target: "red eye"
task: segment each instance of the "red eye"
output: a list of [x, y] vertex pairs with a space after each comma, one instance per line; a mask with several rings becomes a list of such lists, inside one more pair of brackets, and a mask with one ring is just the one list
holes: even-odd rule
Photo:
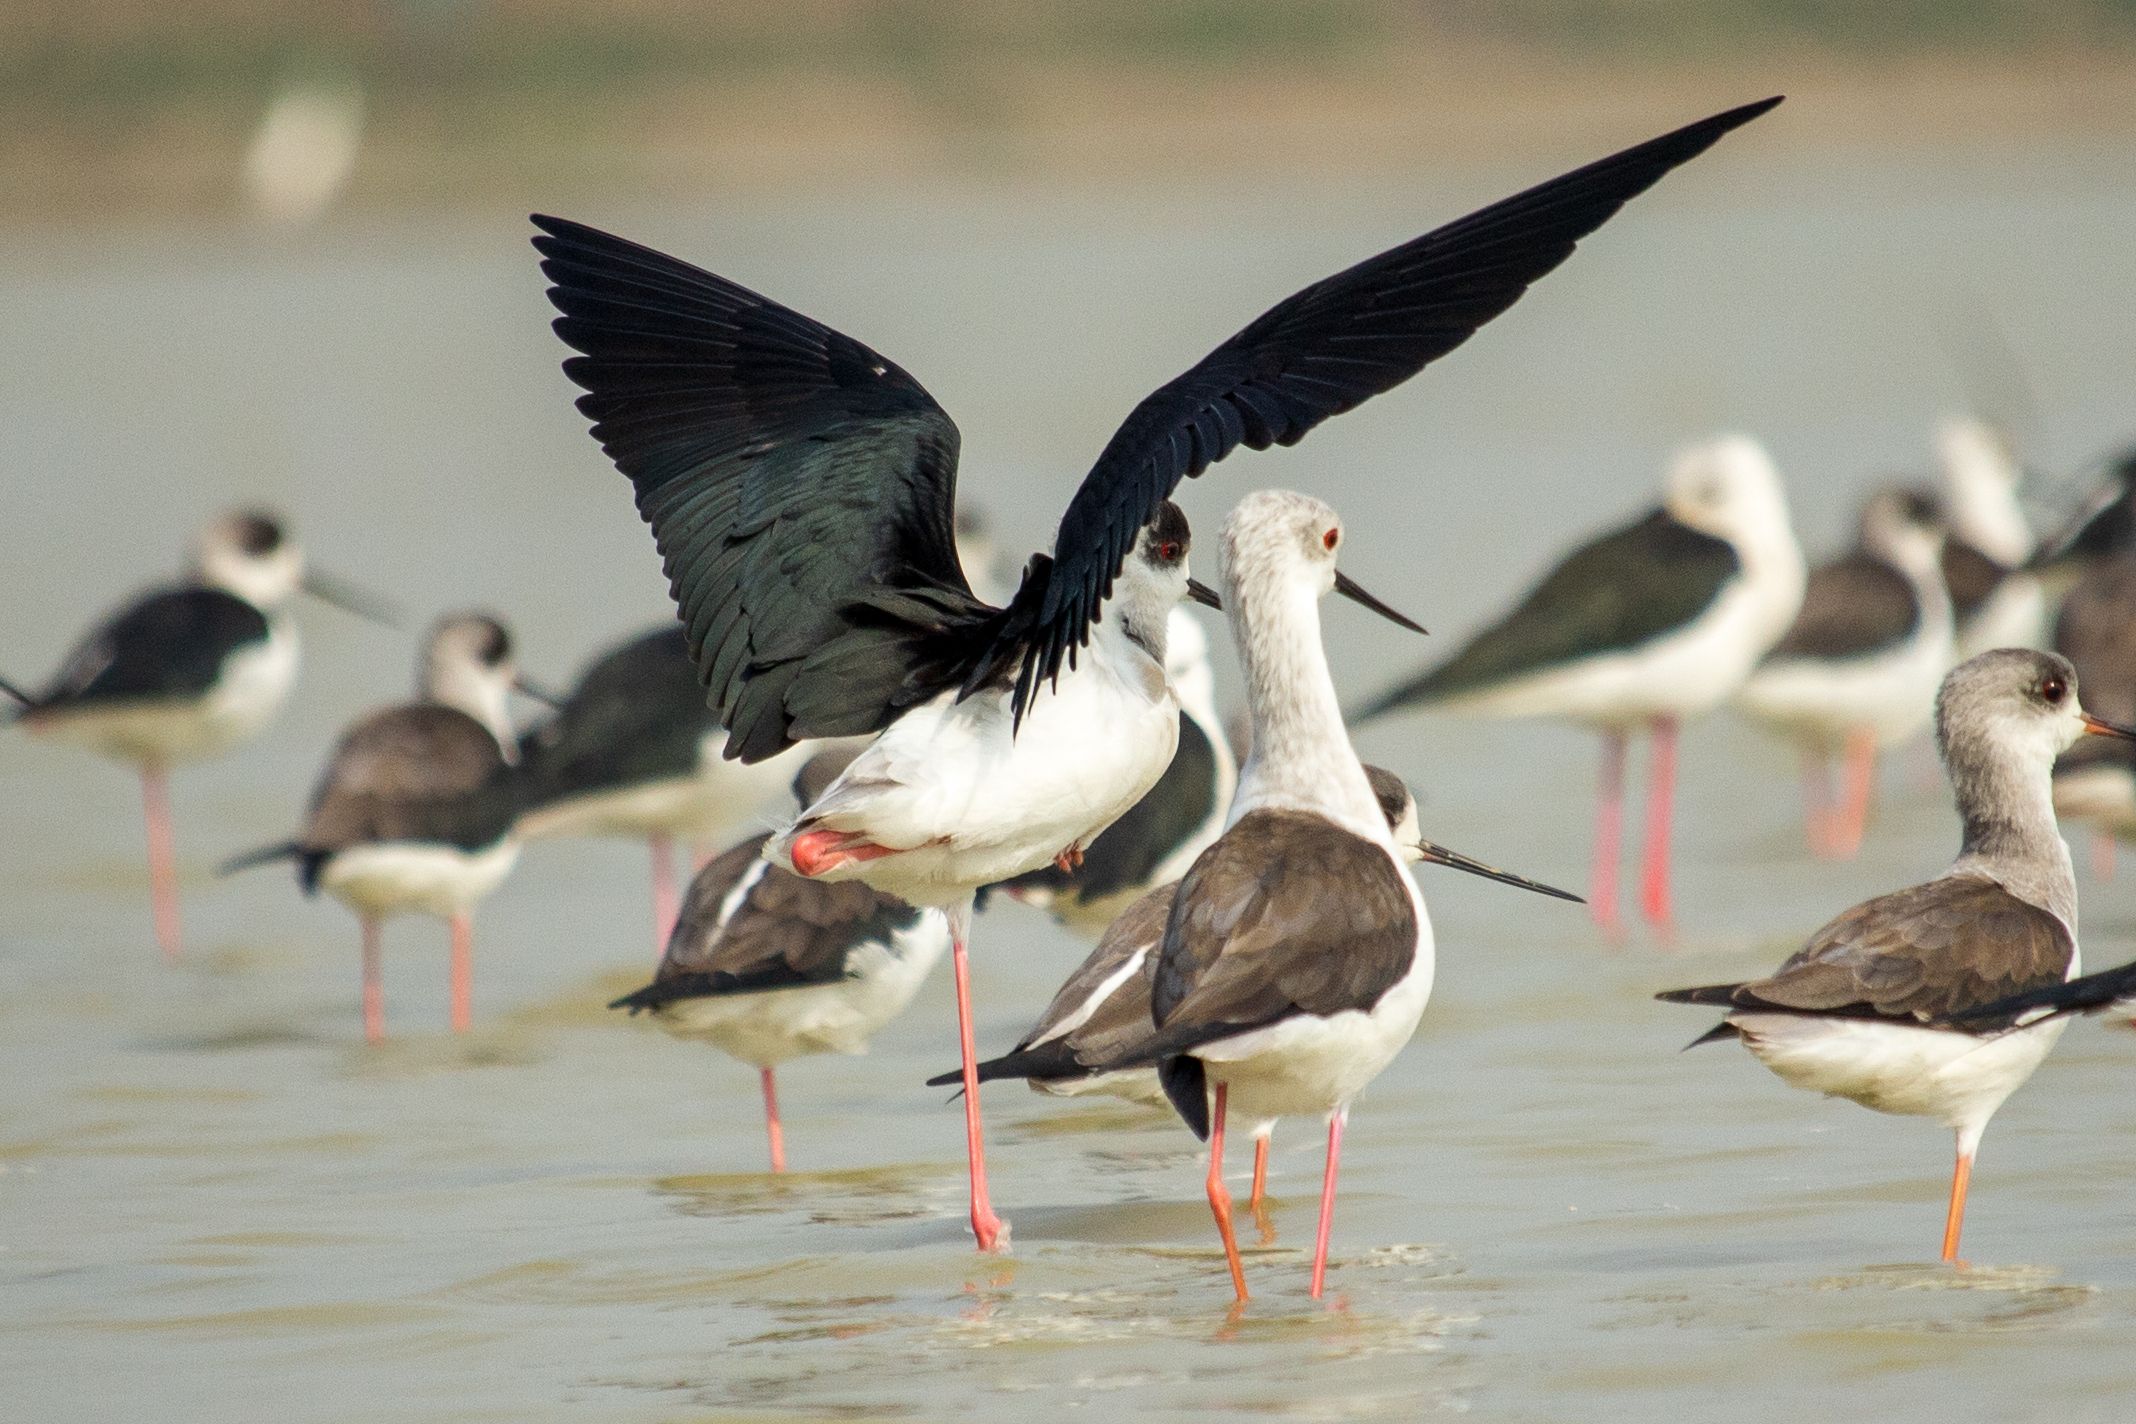
[[1182, 545], [1177, 541], [1162, 541], [1158, 547], [1157, 552], [1159, 560], [1166, 563], [1176, 562], [1182, 555]]
[[2066, 695], [2067, 689], [2064, 679], [2058, 676], [2050, 676], [2041, 682], [2040, 695], [2051, 705], [2059, 705]]
[[1335, 551], [1340, 541], [1340, 530], [1336, 527], [1330, 527], [1323, 535], [1322, 541], [1325, 549], [1330, 552]]

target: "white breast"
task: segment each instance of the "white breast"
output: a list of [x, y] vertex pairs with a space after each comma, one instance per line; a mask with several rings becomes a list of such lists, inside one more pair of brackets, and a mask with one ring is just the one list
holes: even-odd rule
[[482, 851], [470, 852], [444, 845], [387, 843], [358, 846], [334, 853], [322, 869], [320, 883], [326, 891], [361, 915], [384, 917], [403, 912], [424, 912], [444, 919], [469, 911], [498, 887], [516, 863], [520, 849], [517, 841], [506, 841]]

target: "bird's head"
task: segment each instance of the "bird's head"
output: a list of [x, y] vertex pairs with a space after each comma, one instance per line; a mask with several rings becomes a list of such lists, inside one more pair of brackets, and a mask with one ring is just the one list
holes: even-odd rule
[[1345, 536], [1344, 524], [1334, 509], [1319, 499], [1289, 491], [1265, 490], [1246, 495], [1227, 518], [1223, 532], [1223, 561], [1227, 600], [1297, 597], [1314, 602], [1333, 590], [1392, 621], [1421, 634], [1425, 629], [1372, 595], [1337, 567]]
[[1684, 524], [1735, 544], [1758, 543], [1780, 536], [1792, 543], [1786, 497], [1775, 465], [1761, 444], [1746, 435], [1726, 435], [1690, 446], [1679, 453], [1668, 471], [1664, 502], [1669, 514]]

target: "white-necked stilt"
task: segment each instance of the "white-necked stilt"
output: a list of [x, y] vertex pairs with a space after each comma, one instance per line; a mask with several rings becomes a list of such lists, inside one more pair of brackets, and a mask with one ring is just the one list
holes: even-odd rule
[[[1092, 1064], [1133, 1060], [1159, 1032], [1150, 1012], [1157, 965], [1178, 882], [1175, 878], [1147, 891], [1117, 916], [1086, 960], [1069, 976], [1033, 1026], [1011, 1052], [976, 1066], [980, 1082], [1021, 1077], [1036, 1091], [1065, 1098], [1100, 1093], [1159, 1108], [1169, 1104], [1153, 1065], [1096, 1072]], [[1483, 863], [1421, 836], [1414, 795], [1395, 773], [1368, 764], [1363, 768], [1404, 862], [1443, 865], [1498, 882], [1577, 903], [1578, 896]], [[1262, 1215], [1271, 1122], [1254, 1124], [1255, 1156], [1249, 1210]], [[955, 1070], [928, 1080], [930, 1086], [947, 1086], [961, 1077]]]
[[1325, 1114], [1330, 1130], [1311, 1293], [1321, 1295], [1341, 1139], [1349, 1105], [1413, 1034], [1433, 983], [1433, 943], [1429, 921], [1378, 799], [1348, 740], [1321, 644], [1317, 600], [1334, 587], [1342, 527], [1332, 508], [1304, 495], [1262, 490], [1241, 501], [1222, 529], [1226, 603], [1245, 674], [1254, 735], [1226, 832], [1190, 867], [1169, 909], [1154, 975], [1151, 1009], [1155, 1032], [1122, 1053], [1088, 1064], [1095, 1074], [1154, 1066], [1165, 1093], [1191, 1128], [1211, 1143], [1207, 1189], [1239, 1300], [1248, 1298], [1222, 1172], [1224, 1126], [1231, 1107], [1255, 1124], [1293, 1114]]
[[1050, 863], [992, 888], [1047, 910], [1063, 926], [1093, 939], [1103, 935], [1116, 918], [1153, 886], [1173, 883], [1222, 831], [1237, 778], [1237, 764], [1217, 710], [1206, 635], [1192, 614], [1176, 608], [1167, 623], [1166, 674], [1180, 706], [1178, 741], [1172, 760], [1154, 787], [1093, 840], [1074, 869]]
[[1937, 741], [1964, 827], [1959, 858], [1937, 879], [1859, 904], [1822, 928], [1774, 974], [1761, 980], [1666, 992], [1660, 999], [1725, 1007], [1725, 1021], [1695, 1043], [1738, 1037], [1768, 1068], [1793, 1086], [1845, 1098], [1882, 1112], [1940, 1119], [1956, 1133], [1957, 1156], [1942, 1248], [1943, 1260], [1956, 1258], [1971, 1167], [1983, 1129], [1997, 1108], [2036, 1069], [2062, 1031], [2059, 1020], [2021, 1028], [2023, 1017], [1984, 1020], [1976, 1011], [2011, 994], [2061, 985], [2078, 972], [2077, 896], [2069, 855], [2055, 822], [2048, 781], [2054, 757], [2086, 732], [2136, 739], [2136, 732], [2094, 718], [2080, 707], [2075, 669], [2054, 654], [2012, 649], [1982, 654], [1950, 672], [1936, 702]]
[[2026, 568], [2037, 544], [2018, 497], [2024, 471], [2002, 432], [1976, 417], [1950, 417], [1937, 426], [1936, 443], [1941, 479], [1940, 503], [1946, 536], [1940, 565], [1956, 618], [1958, 660], [1996, 648], [2038, 646], [2044, 633], [2045, 596], [2038, 577]]
[[95, 627], [79, 642], [44, 689], [33, 693], [0, 681], [0, 690], [21, 704], [12, 717], [33, 734], [66, 741], [138, 767], [142, 778], [155, 932], [166, 959], [178, 957], [181, 939], [177, 882], [168, 793], [168, 769], [179, 763], [212, 757], [257, 734], [281, 710], [299, 664], [297, 631], [284, 606], [299, 591], [376, 621], [392, 621], [383, 603], [315, 570], [306, 573], [304, 553], [276, 516], [257, 510], [238, 510], [219, 516], [198, 535], [187, 582], [144, 593]]
[[[1805, 811], [1809, 846], [1817, 855], [1846, 858], [1858, 852], [1869, 814], [1877, 756], [1882, 749], [1903, 743], [1929, 724], [1938, 688], [1954, 659], [1954, 620], [1941, 566], [1945, 532], [1933, 502], [1910, 492], [1891, 490], [1873, 496], [1861, 514], [1858, 543], [1849, 553], [1812, 571], [1799, 612], [1788, 631], [1752, 672], [1735, 697], [1741, 711], [1801, 746], [1805, 767]], [[1827, 773], [1833, 753], [1842, 752], [1846, 786], [1839, 806], [1830, 805]]]
[[1431, 707], [1486, 716], [1567, 718], [1597, 727], [1605, 746], [1589, 903], [1596, 921], [1613, 935], [1620, 932], [1617, 885], [1626, 747], [1630, 732], [1645, 725], [1654, 735], [1641, 900], [1647, 919], [1666, 928], [1672, 916], [1668, 857], [1678, 730], [1684, 719], [1711, 711], [1734, 692], [1797, 614], [1806, 577], [1778, 475], [1763, 448], [1746, 437], [1732, 436], [1691, 447], [1672, 463], [1662, 507], [1578, 549], [1555, 567], [1512, 611], [1480, 632], [1452, 657], [1380, 697], [1356, 714], [1359, 720], [1410, 707]]
[[[706, 865], [695, 877], [654, 982], [610, 1004], [635, 1014], [647, 1009], [662, 1028], [678, 1037], [707, 1042], [759, 1070], [772, 1172], [785, 1171], [785, 1154], [774, 1079], [776, 1066], [794, 1057], [824, 1053], [862, 1054], [871, 1035], [905, 1009], [949, 945], [948, 921], [857, 882], [808, 880], [762, 857], [769, 832], [745, 840]], [[805, 806], [850, 758], [835, 752], [810, 759], [793, 788]]]
[[382, 921], [400, 912], [424, 912], [449, 921], [451, 931], [450, 994], [452, 1029], [462, 1033], [472, 1026], [472, 909], [500, 885], [520, 853], [513, 831], [522, 788], [506, 701], [519, 682], [509, 634], [497, 619], [481, 613], [460, 613], [441, 618], [429, 635], [418, 673], [418, 701], [383, 708], [359, 719], [343, 734], [313, 792], [305, 827], [290, 841], [235, 857], [224, 866], [225, 873], [273, 861], [294, 860], [306, 895], [322, 888], [358, 914], [362, 924], [364, 1025], [367, 1041], [383, 1039]]
[[680, 623], [647, 632], [604, 652], [588, 666], [555, 715], [535, 724], [520, 740], [527, 789], [518, 832], [526, 841], [569, 836], [623, 836], [646, 841], [651, 851], [655, 946], [665, 951], [678, 909], [673, 843], [716, 846], [776, 803], [802, 759], [796, 751], [755, 763], [729, 761], [718, 755], [725, 736], [698, 680]]
[[[597, 441], [635, 485], [639, 510], [652, 526], [709, 695], [730, 730], [728, 754], [757, 761], [807, 737], [882, 735], [766, 853], [812, 876], [848, 876], [950, 916], [965, 1064], [973, 1067], [964, 941], [973, 891], [1061, 858], [1065, 863], [1150, 788], [1170, 761], [1177, 737], [1177, 702], [1163, 680], [1165, 618], [1187, 590], [1185, 520], [1168, 501], [1178, 484], [1238, 448], [1294, 444], [1320, 423], [1405, 380], [1508, 307], [1632, 197], [1779, 101], [1770, 99], [1715, 116], [1538, 186], [1311, 285], [1270, 309], [1131, 412], [1069, 504], [1049, 556], [1037, 556], [1005, 609], [975, 598], [953, 552], [957, 428], [915, 379], [864, 345], [722, 278], [606, 233], [556, 218], [535, 217], [559, 337], [582, 354], [565, 362]], [[968, 1077], [965, 1104], [975, 1236], [990, 1249], [1002, 1230], [986, 1198], [976, 1079]]]
[[[2069, 659], [2083, 683], [2087, 705], [2107, 720], [2136, 725], [2136, 548], [2092, 559], [2069, 591], [2058, 614], [2052, 641], [2056, 652]], [[2053, 775], [2054, 804], [2058, 815], [2089, 822], [2092, 828], [2094, 872], [2103, 880], [2112, 874], [2117, 838], [2136, 838], [2136, 749], [2113, 740], [2086, 740], [2069, 749], [2056, 763]]]

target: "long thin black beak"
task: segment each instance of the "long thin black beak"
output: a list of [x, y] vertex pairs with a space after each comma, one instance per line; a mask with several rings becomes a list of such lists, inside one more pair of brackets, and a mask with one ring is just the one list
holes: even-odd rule
[[1450, 867], [1497, 882], [1543, 895], [1576, 903], [1585, 903], [1584, 897], [1513, 873], [1501, 870], [1430, 841], [1420, 839], [1414, 846], [1424, 861]]
[[2087, 733], [2136, 741], [2136, 730], [2103, 720], [2088, 713], [2080, 713], [2081, 720]]
[[305, 592], [325, 603], [362, 618], [392, 628], [403, 627], [403, 617], [399, 608], [389, 600], [333, 575], [314, 570], [306, 574], [301, 586]]
[[1190, 576], [1187, 582], [1187, 595], [1192, 601], [1211, 608], [1221, 610], [1223, 606], [1221, 599], [1217, 592], [1205, 584]]
[[1334, 585], [1335, 591], [1366, 608], [1401, 626], [1421, 634], [1426, 634], [1428, 630], [1421, 625], [1397, 611], [1364, 589], [1339, 569], [1335, 574]]
[[565, 699], [543, 685], [532, 681], [522, 674], [515, 676], [511, 685], [513, 689], [522, 695], [556, 710], [562, 710]]

